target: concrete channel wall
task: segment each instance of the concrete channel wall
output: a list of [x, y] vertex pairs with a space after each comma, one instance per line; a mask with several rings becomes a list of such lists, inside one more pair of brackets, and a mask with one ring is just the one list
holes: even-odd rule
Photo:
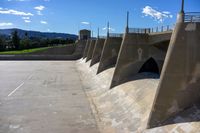
[[114, 66], [116, 63], [120, 48], [122, 41], [122, 37], [108, 37], [105, 41], [103, 49], [100, 60], [100, 62], [97, 73], [99, 73], [105, 70], [110, 67]]
[[[200, 66], [199, 46], [200, 38], [200, 23], [178, 23], [172, 35], [168, 51], [166, 41], [156, 41], [156, 45], [149, 42], [149, 35], [130, 34], [126, 34], [122, 42], [116, 66], [105, 70], [98, 74], [96, 74], [97, 71], [101, 62], [97, 63], [90, 67], [90, 62], [85, 63], [85, 59], [78, 60], [77, 65], [86, 93], [90, 102], [101, 132], [104, 133], [116, 132], [129, 133], [135, 132], [140, 133], [166, 133], [170, 132], [185, 133], [194, 133], [199, 132], [200, 124], [200, 108], [199, 104], [200, 96], [200, 77]], [[161, 78], [155, 78], [155, 74], [151, 74], [147, 76], [141, 70], [149, 60], [150, 60], [157, 65], [159, 74], [161, 72]], [[131, 75], [131, 79], [127, 82], [121, 83], [110, 89], [110, 82], [114, 77], [116, 73], [122, 81]], [[101, 58], [105, 53], [105, 49], [103, 49]], [[164, 66], [162, 65], [166, 56]], [[120, 74], [120, 69], [122, 70]]]
[[95, 64], [100, 61], [100, 59], [103, 48], [105, 40], [106, 39], [98, 39], [95, 45], [95, 49], [94, 47], [91, 63], [90, 66], [94, 65]]
[[[146, 71], [152, 71], [157, 73], [160, 74], [164, 60], [166, 52], [159, 49], [158, 48], [151, 45], [149, 45], [149, 35], [147, 34], [127, 33], [129, 34], [125, 34], [119, 54], [116, 66], [111, 85], [111, 88], [120, 84], [128, 81], [131, 80], [131, 76], [133, 76], [140, 72], [141, 69], [143, 65], [147, 62], [152, 62], [153, 66], [148, 66], [151, 68], [145, 68], [150, 70], [147, 70]], [[143, 71], [145, 72], [145, 70], [141, 70]]]
[[95, 48], [96, 40], [91, 40], [91, 42], [88, 49], [87, 55], [86, 62], [90, 60], [91, 60], [94, 48]]
[[91, 42], [90, 38], [89, 40], [87, 40], [86, 44], [83, 55], [83, 58], [84, 60], [87, 56], [88, 50]]
[[163, 121], [164, 121], [170, 117], [175, 115], [186, 108], [190, 107], [196, 103], [199, 103], [200, 97], [200, 72], [199, 74], [200, 68], [200, 39], [200, 23], [178, 23], [176, 26], [175, 32], [173, 33], [172, 38], [170, 43], [162, 73], [161, 78], [152, 109], [151, 115], [149, 121], [149, 127], [154, 127], [159, 125]]

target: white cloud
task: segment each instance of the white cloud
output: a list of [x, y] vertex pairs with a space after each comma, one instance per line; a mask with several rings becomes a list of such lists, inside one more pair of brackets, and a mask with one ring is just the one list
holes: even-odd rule
[[49, 24], [45, 21], [40, 21], [41, 24]]
[[48, 29], [46, 30], [49, 32], [52, 30]]
[[43, 16], [41, 15], [43, 15], [41, 11], [37, 11], [37, 15]]
[[[115, 29], [110, 27], [109, 30], [110, 31], [115, 31]], [[107, 30], [109, 28], [105, 27], [101, 30]]]
[[14, 24], [12, 23], [7, 23], [3, 22], [5, 23], [0, 23], [0, 27], [11, 26]]
[[149, 6], [145, 6], [143, 9], [142, 13], [146, 16], [149, 16], [153, 18], [157, 21], [159, 22], [163, 22], [166, 18], [172, 18], [173, 16], [170, 12], [166, 11], [160, 12], [156, 10]]
[[27, 13], [22, 11], [12, 10], [14, 9], [2, 9], [1, 7], [0, 12], [0, 14], [7, 14], [21, 16], [35, 16], [31, 13]]
[[22, 17], [22, 19], [27, 20], [31, 19], [29, 18], [31, 17]]
[[41, 5], [39, 6], [34, 7], [35, 10], [37, 10], [41, 11], [45, 9], [45, 7]]
[[25, 23], [30, 23], [32, 21], [30, 20], [24, 20]]
[[84, 21], [82, 22], [81, 23], [81, 24], [88, 25], [90, 24], [90, 22], [86, 22]]

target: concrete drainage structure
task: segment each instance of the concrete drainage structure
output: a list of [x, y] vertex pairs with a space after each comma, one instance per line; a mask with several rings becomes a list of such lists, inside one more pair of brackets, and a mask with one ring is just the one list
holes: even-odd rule
[[[195, 133], [200, 132], [200, 105], [199, 107], [200, 96], [200, 14], [186, 13], [181, 12], [174, 30], [170, 31], [154, 33], [150, 33], [148, 29], [136, 29], [140, 32], [131, 32], [130, 27], [123, 36], [109, 36], [105, 39], [100, 39], [88, 38], [87, 42], [83, 41], [78, 41], [72, 55], [68, 55], [65, 59], [79, 59], [76, 63], [76, 67], [80, 74], [84, 89], [88, 98], [100, 130], [103, 133], [162, 133], [183, 133]], [[8, 56], [0, 56], [1, 59], [12, 59]], [[26, 56], [21, 55], [23, 58], [25, 59]], [[16, 55], [14, 58], [19, 59]], [[27, 56], [30, 58], [34, 56]]]
[[[114, 40], [110, 41], [109, 37], [105, 40], [103, 50], [102, 47], [102, 42], [99, 44], [97, 39], [97, 42], [93, 52], [93, 56], [94, 58], [97, 50], [98, 59], [91, 58], [92, 60], [85, 63], [85, 59], [77, 60], [77, 68], [80, 72], [81, 78], [88, 97], [90, 102], [101, 132], [106, 133], [118, 132], [122, 133], [131, 132], [142, 132], [149, 133], [160, 132], [164, 133], [173, 132], [177, 132], [194, 133], [199, 132], [200, 126], [200, 109], [199, 102], [200, 98], [199, 81], [200, 73], [199, 64], [200, 58], [199, 54], [200, 32], [200, 20], [197, 21], [187, 22], [185, 17], [181, 22], [180, 16], [173, 32], [149, 33], [125, 33], [122, 40], [119, 39], [114, 46]], [[113, 54], [114, 48], [116, 48], [115, 55]], [[100, 55], [99, 50], [102, 50]]]

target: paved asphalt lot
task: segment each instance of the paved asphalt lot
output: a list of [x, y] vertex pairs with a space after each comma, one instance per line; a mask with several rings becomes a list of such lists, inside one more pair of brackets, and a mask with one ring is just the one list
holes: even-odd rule
[[78, 72], [77, 73], [74, 63], [76, 62], [68, 61], [2, 61], [0, 63], [0, 133], [96, 133], [98, 132], [93, 114], [82, 87]]

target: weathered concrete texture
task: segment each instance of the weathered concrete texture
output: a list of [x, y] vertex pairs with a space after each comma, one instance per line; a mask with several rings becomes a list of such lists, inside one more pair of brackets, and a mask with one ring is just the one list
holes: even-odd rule
[[96, 42], [96, 40], [91, 40], [91, 42], [89, 46], [89, 48], [87, 54], [86, 62], [90, 60], [91, 60], [93, 52]]
[[83, 55], [83, 59], [85, 59], [87, 56], [88, 50], [91, 42], [90, 38], [89, 40], [87, 40], [85, 48]]
[[169, 41], [170, 40], [172, 35], [172, 31], [165, 31], [167, 32], [163, 32], [159, 33], [161, 32], [156, 33], [152, 33], [148, 34], [149, 36], [149, 44], [156, 44], [162, 42]]
[[[115, 68], [108, 69], [97, 75], [96, 74], [98, 63], [91, 67], [89, 67], [89, 62], [85, 64], [83, 60], [79, 60], [77, 63], [78, 70], [80, 71], [82, 81], [88, 97], [92, 106], [101, 131], [103, 133], [122, 133], [141, 132], [145, 130], [147, 123], [148, 117], [150, 112], [153, 101], [158, 83], [159, 79], [146, 79], [129, 82], [115, 88], [111, 90], [109, 88], [111, 79]], [[140, 74], [134, 78], [140, 78], [148, 75], [149, 78], [154, 77], [154, 75], [145, 74], [147, 75]]]
[[[165, 122], [165, 126], [161, 126], [156, 128], [151, 129], [147, 129], [147, 124], [153, 102], [157, 89], [159, 83], [159, 79], [155, 79], [156, 75], [148, 73], [141, 73], [134, 76], [134, 78], [140, 80], [135, 80], [118, 86], [110, 90], [109, 88], [110, 82], [115, 68], [108, 69], [97, 75], [96, 76], [96, 72], [98, 67], [98, 63], [89, 68], [90, 62], [85, 63], [85, 60], [79, 60], [76, 65], [80, 73], [80, 76], [85, 90], [91, 105], [97, 121], [99, 128], [102, 133], [199, 133], [200, 125], [200, 105], [195, 105], [173, 117]], [[148, 79], [144, 79], [144, 77], [148, 77]]]
[[100, 60], [100, 62], [97, 73], [99, 73], [111, 67], [116, 64], [117, 59], [119, 52], [122, 41], [122, 38], [120, 37], [108, 37], [105, 41], [102, 53]]
[[83, 57], [84, 51], [86, 46], [86, 42], [88, 41], [85, 40], [79, 40], [78, 43], [77, 42], [75, 46], [76, 46], [75, 50], [72, 55], [73, 56], [75, 56], [77, 60], [78, 59], [79, 59]]
[[111, 88], [127, 81], [132, 80], [131, 77], [140, 72], [154, 72], [159, 74], [161, 72], [167, 49], [161, 49], [153, 45], [148, 45], [150, 44], [149, 39], [149, 35], [147, 34], [140, 34], [133, 33], [129, 34], [125, 34], [125, 36], [122, 42], [122, 44], [117, 62], [111, 85]]
[[48, 61], [42, 62], [44, 61], [27, 61], [23, 62], [21, 61], [13, 62], [1, 61], [0, 64], [0, 127], [0, 133], [97, 133], [99, 132], [96, 125], [95, 119], [84, 91], [82, 85], [79, 75], [75, 66], [75, 62], [69, 61], [55, 61], [57, 62]]
[[98, 39], [95, 45], [95, 47], [93, 53], [91, 62], [90, 66], [94, 65], [95, 64], [100, 61], [101, 53], [102, 53], [105, 40], [106, 39]]
[[200, 50], [200, 23], [178, 23], [172, 36], [172, 37], [167, 54], [161, 77], [161, 79], [156, 96], [149, 121], [149, 127], [154, 127], [160, 125], [164, 121], [170, 117], [175, 115], [179, 112], [184, 110], [184, 109], [189, 107], [196, 103], [199, 103], [200, 99], [200, 72], [199, 74], [200, 68], [200, 54], [199, 56]]

